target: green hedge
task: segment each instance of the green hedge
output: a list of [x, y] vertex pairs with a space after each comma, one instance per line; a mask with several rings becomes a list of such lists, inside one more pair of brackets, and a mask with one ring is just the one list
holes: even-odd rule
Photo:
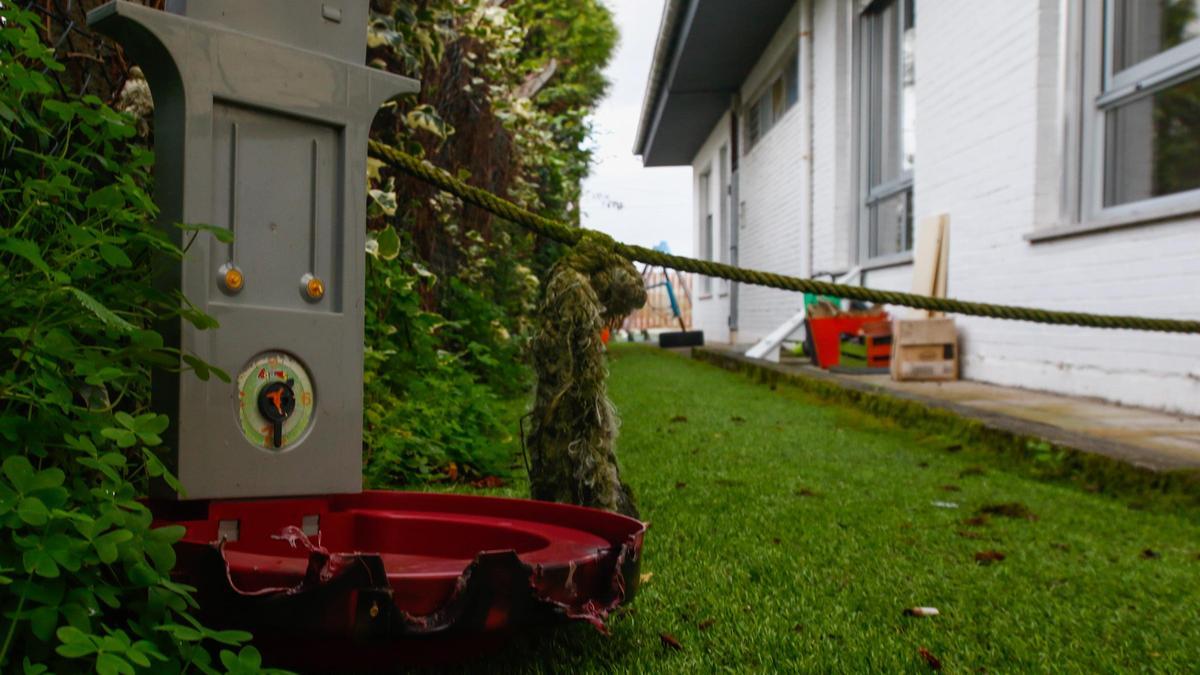
[[[152, 155], [131, 140], [137, 134], [133, 121], [92, 97], [76, 98], [63, 95], [54, 76], [64, 68], [39, 38], [36, 16], [7, 7], [0, 14], [0, 180], [0, 492], [0, 606], [6, 621], [0, 649], [0, 669], [6, 671], [132, 673], [136, 669], [184, 670], [188, 665], [203, 672], [254, 666], [258, 654], [251, 646], [233, 651], [251, 637], [244, 632], [208, 630], [196, 618], [191, 589], [168, 578], [176, 559], [171, 545], [183, 534], [182, 527], [152, 528], [150, 511], [138, 500], [152, 476], [173, 480], [158, 454], [167, 419], [148, 410], [149, 368], [180, 363], [180, 353], [165, 346], [155, 322], [180, 315], [204, 328], [213, 321], [150, 285], [155, 262], [183, 254], [152, 223], [156, 208], [145, 190]], [[214, 376], [208, 367], [191, 355], [182, 355], [199, 376]]]

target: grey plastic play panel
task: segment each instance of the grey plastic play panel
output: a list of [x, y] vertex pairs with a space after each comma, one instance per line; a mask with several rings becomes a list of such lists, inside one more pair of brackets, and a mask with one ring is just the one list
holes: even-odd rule
[[156, 198], [164, 225], [182, 245], [193, 236], [173, 224], [207, 224], [234, 232], [232, 245], [204, 231], [195, 236], [182, 263], [163, 271], [161, 286], [177, 290], [220, 323], [218, 329], [198, 330], [182, 319], [163, 328], [171, 344], [228, 372], [234, 381], [202, 380], [191, 372], [154, 374], [154, 406], [173, 417], [167, 445], [174, 449], [178, 476], [188, 499], [346, 493], [361, 491], [365, 182], [366, 144], [370, 122], [380, 105], [396, 95], [418, 91], [418, 82], [364, 66], [368, 0], [168, 0], [166, 12], [119, 0], [92, 10], [87, 22], [120, 42], [145, 73], [155, 101]]

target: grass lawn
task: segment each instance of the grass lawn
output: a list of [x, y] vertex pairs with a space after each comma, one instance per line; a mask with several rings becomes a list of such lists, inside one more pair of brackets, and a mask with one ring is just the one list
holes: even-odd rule
[[[582, 624], [531, 633], [486, 663], [488, 672], [929, 671], [923, 648], [948, 672], [1125, 671], [1195, 672], [1200, 666], [1200, 510], [1144, 500], [1139, 508], [1065, 484], [1045, 483], [990, 465], [987, 450], [935, 441], [849, 409], [823, 404], [783, 387], [776, 392], [742, 377], [649, 347], [620, 345], [611, 354], [611, 392], [623, 419], [619, 456], [650, 527], [642, 571], [651, 575], [628, 610], [612, 618], [609, 638]], [[982, 506], [1022, 504], [1031, 517], [976, 516]], [[902, 612], [913, 605], [938, 607], [938, 617], [912, 618]], [[995, 551], [1005, 558], [988, 564], [975, 561], [978, 553]], [[523, 482], [491, 493], [526, 495]], [[681, 650], [664, 646], [663, 633], [676, 638]]]

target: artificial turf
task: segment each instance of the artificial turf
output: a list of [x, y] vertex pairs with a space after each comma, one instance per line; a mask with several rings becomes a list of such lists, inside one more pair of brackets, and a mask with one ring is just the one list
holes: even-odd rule
[[[774, 390], [725, 371], [648, 347], [621, 345], [612, 350], [610, 392], [624, 421], [618, 447], [624, 477], [634, 488], [644, 518], [653, 524], [646, 538], [641, 591], [629, 607], [610, 618], [610, 637], [581, 624], [529, 632], [486, 662], [486, 672], [928, 672], [935, 658], [945, 672], [1196, 672], [1200, 667], [1200, 510], [1150, 498], [1129, 502], [1000, 468], [986, 449], [948, 444], [847, 408], [819, 402], [784, 387]], [[936, 606], [940, 616], [921, 618], [902, 613], [911, 606]], [[485, 492], [525, 496], [526, 485], [516, 480], [509, 487]], [[999, 505], [1011, 513], [979, 516], [980, 510]]]

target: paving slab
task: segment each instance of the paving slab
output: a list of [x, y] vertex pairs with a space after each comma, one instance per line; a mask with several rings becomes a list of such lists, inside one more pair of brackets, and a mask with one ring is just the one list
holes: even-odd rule
[[737, 347], [705, 346], [704, 350], [721, 356], [790, 375], [817, 379], [860, 391], [895, 396], [953, 412], [1009, 432], [1043, 438], [1056, 444], [1121, 460], [1135, 466], [1156, 471], [1200, 470], [1200, 418], [1125, 406], [1093, 398], [1068, 396], [972, 381], [940, 382], [894, 382], [889, 375], [833, 373], [816, 368], [806, 360], [785, 358], [780, 364], [746, 358]]

